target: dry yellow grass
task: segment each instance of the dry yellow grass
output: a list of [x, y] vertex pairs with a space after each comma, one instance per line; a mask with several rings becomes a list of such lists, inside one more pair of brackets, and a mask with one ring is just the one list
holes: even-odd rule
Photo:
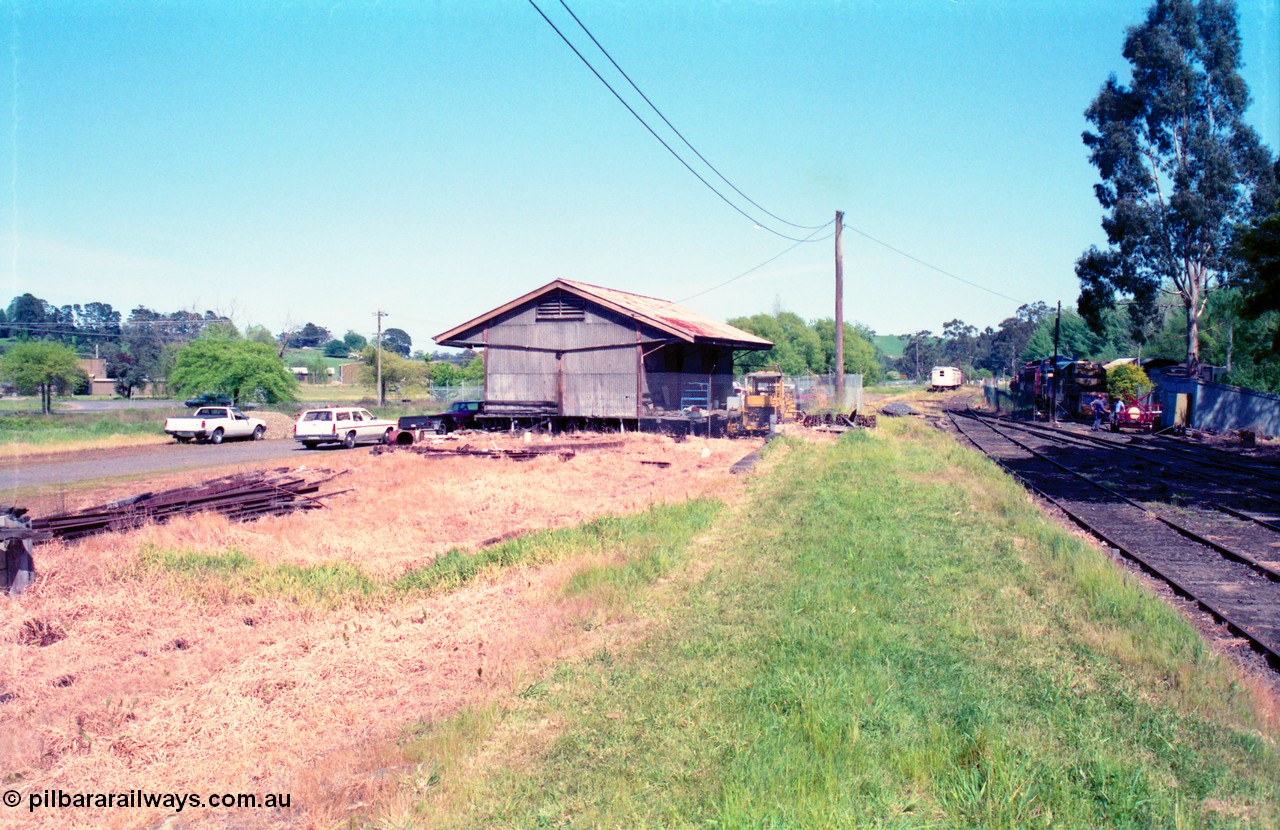
[[75, 454], [87, 451], [158, 445], [173, 441], [167, 436], [158, 436], [148, 435], [140, 436], [119, 435], [102, 438], [53, 444], [31, 444], [17, 443], [0, 445], [0, 460]]
[[[341, 452], [308, 454], [305, 460], [351, 471], [333, 483], [353, 491], [329, 500], [330, 509], [238, 526], [208, 515], [69, 545], [51, 544], [37, 550], [38, 584], [16, 600], [0, 601], [0, 715], [0, 773], [24, 794], [57, 787], [69, 792], [146, 791], [293, 793], [291, 813], [183, 811], [183, 825], [328, 826], [378, 786], [374, 768], [396, 763], [386, 749], [402, 726], [482, 702], [559, 657], [581, 653], [620, 633], [618, 627], [576, 624], [591, 610], [563, 600], [558, 589], [573, 565], [515, 569], [451, 593], [379, 603], [372, 608], [325, 610], [268, 598], [249, 604], [185, 590], [158, 572], [132, 568], [145, 546], [215, 553], [234, 547], [262, 562], [349, 562], [376, 576], [393, 577], [455, 546], [470, 546], [503, 534], [578, 523], [585, 519], [734, 488], [727, 468], [753, 447], [746, 443], [629, 436], [625, 450], [582, 452], [567, 462], [552, 456], [528, 462], [474, 458], [429, 459], [406, 453]], [[164, 810], [0, 811], [0, 827], [155, 827]], [[84, 496], [88, 504], [127, 494], [118, 489]], [[179, 476], [150, 486], [171, 486], [197, 477]], [[643, 459], [671, 462], [668, 469], [639, 463]]]

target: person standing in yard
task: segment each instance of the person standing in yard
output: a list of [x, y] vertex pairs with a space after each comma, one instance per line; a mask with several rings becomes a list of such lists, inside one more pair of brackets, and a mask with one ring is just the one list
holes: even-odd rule
[[1094, 418], [1092, 426], [1092, 431], [1098, 431], [1101, 427], [1102, 422], [1107, 413], [1107, 409], [1101, 398], [1094, 398], [1092, 405], [1092, 410]]

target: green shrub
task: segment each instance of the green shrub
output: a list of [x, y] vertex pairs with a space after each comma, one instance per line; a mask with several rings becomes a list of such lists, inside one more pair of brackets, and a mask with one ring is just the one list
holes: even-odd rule
[[1135, 364], [1121, 364], [1107, 370], [1107, 389], [1113, 399], [1130, 400], [1140, 397], [1150, 391], [1152, 384], [1145, 371]]

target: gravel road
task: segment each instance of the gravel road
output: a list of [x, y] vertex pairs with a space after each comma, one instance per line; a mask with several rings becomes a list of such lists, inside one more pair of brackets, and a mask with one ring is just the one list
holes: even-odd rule
[[189, 444], [185, 445], [174, 444], [82, 452], [71, 455], [53, 455], [0, 461], [0, 504], [11, 491], [97, 479], [170, 473], [193, 469], [246, 464], [284, 458], [296, 453], [319, 454], [327, 450], [306, 451], [290, 438], [260, 441], [226, 442], [220, 445]]

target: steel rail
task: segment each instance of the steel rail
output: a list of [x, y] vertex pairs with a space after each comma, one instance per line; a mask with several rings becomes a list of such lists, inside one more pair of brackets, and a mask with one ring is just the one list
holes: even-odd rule
[[1191, 528], [1164, 515], [1110, 487], [1046, 455], [1040, 451], [996, 428], [985, 419], [976, 418], [989, 429], [1005, 438], [1016, 445], [1070, 474], [1091, 485], [1138, 509], [1188, 538], [1214, 550], [1223, 556], [1248, 566], [1269, 579], [1280, 582], [1280, 569], [1265, 562], [1258, 560], [1250, 554], [1232, 548], [1206, 536]]
[[[1172, 439], [1167, 439], [1159, 445], [1137, 446], [1103, 437], [1078, 435], [1077, 438], [1104, 445], [1117, 446], [1151, 455], [1165, 454], [1181, 457], [1180, 461], [1192, 463], [1201, 468], [1212, 468], [1234, 475], [1242, 474], [1275, 483], [1268, 486], [1271, 492], [1280, 494], [1280, 474], [1256, 459], [1229, 456], [1223, 450], [1208, 446], [1183, 446]], [[1029, 430], [1036, 429], [1061, 433], [1067, 431], [1043, 425], [1001, 420], [1003, 423], [1016, 424], [1021, 428]], [[1209, 455], [1218, 456], [1215, 458], [1205, 458]], [[981, 418], [983, 413], [977, 413]]]
[[183, 488], [141, 494], [125, 499], [67, 514], [58, 515], [32, 520], [33, 527], [61, 539], [71, 540], [105, 532], [133, 529], [149, 522], [163, 523], [174, 516], [206, 511], [215, 512], [235, 521], [244, 521], [265, 515], [282, 515], [298, 510], [318, 509], [325, 505], [319, 500], [338, 493], [319, 494], [320, 486], [340, 476], [321, 469], [322, 477], [310, 480], [286, 468], [271, 471], [234, 475]]
[[[1232, 491], [1241, 497], [1270, 502], [1276, 505], [1276, 511], [1269, 511], [1270, 515], [1241, 510], [1211, 499], [1203, 499], [1204, 504], [1239, 519], [1250, 521], [1273, 531], [1280, 531], [1280, 496], [1216, 477], [1193, 463], [1193, 459], [1172, 460], [1162, 456], [1162, 449], [1136, 446], [1089, 435], [1081, 435], [1065, 430], [997, 418], [971, 409], [966, 414], [987, 423], [996, 422], [1005, 428], [1018, 430], [1045, 437], [1065, 443], [1089, 444], [1116, 451], [1134, 453], [1144, 460], [1212, 484], [1222, 489]], [[1222, 470], [1221, 466], [1215, 465], [1216, 469]]]
[[[960, 423], [956, 413], [949, 411], [947, 415], [958, 433], [1024, 485], [1057, 507], [1076, 524], [1138, 564], [1145, 570], [1168, 584], [1179, 594], [1189, 599], [1249, 642], [1266, 657], [1273, 667], [1280, 668], [1280, 635], [1269, 637], [1262, 633], [1254, 631], [1251, 624], [1242, 620], [1215, 601], [1204, 596], [1190, 585], [1149, 556], [1118, 539], [1058, 496], [1048, 491], [1008, 464]], [[983, 421], [975, 418], [969, 420], [979, 423], [992, 434], [1036, 458], [1088, 482], [1087, 478], [1002, 434]], [[1094, 486], [1111, 492], [1105, 487], [1089, 482]], [[1188, 539], [1195, 544], [1200, 544], [1195, 539]], [[1127, 504], [1131, 501], [1120, 495]], [[1251, 567], [1247, 573], [1256, 573]], [[1268, 586], [1276, 583], [1264, 582]]]

